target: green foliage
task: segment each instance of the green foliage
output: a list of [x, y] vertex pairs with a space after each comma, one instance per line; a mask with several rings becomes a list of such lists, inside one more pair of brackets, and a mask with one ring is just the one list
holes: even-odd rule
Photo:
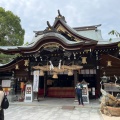
[[12, 55], [8, 55], [1, 53], [0, 56], [0, 63], [3, 64], [7, 63], [13, 60], [14, 58], [18, 57], [22, 56], [21, 55], [17, 53], [18, 54]]
[[110, 31], [108, 34], [111, 35], [115, 35], [116, 37], [120, 37], [120, 33], [115, 30]]
[[[115, 30], [113, 30], [108, 33], [110, 35], [114, 35], [119, 38], [120, 37], [120, 33]], [[118, 47], [120, 48], [120, 43], [118, 43]], [[112, 41], [112, 38], [110, 38], [109, 41]]]
[[112, 41], [112, 38], [110, 38], [109, 41]]
[[26, 46], [30, 45], [29, 44], [29, 42], [27, 42], [23, 45]]
[[[19, 17], [15, 15], [10, 11], [4, 11], [6, 10], [1, 7], [0, 8], [0, 46], [18, 46], [23, 45], [24, 41], [24, 36], [25, 32], [20, 23], [21, 21]], [[18, 54], [14, 55], [8, 55], [1, 53], [0, 56], [0, 63], [4, 64], [9, 62], [16, 57], [19, 56]]]
[[1, 7], [0, 8], [0, 46], [16, 46], [23, 45], [24, 41], [24, 36], [25, 32], [24, 29], [22, 29], [20, 22], [21, 22], [20, 18], [12, 13], [11, 11], [4, 11], [6, 10]]
[[118, 43], [118, 47], [120, 48], [120, 43]]
[[15, 56], [13, 55], [8, 55], [1, 53], [0, 56], [0, 63], [3, 64], [10, 62]]

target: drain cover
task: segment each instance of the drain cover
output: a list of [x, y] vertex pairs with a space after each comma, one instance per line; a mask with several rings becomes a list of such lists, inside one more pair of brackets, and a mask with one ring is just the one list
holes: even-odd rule
[[62, 109], [72, 110], [75, 109], [75, 106], [62, 106]]

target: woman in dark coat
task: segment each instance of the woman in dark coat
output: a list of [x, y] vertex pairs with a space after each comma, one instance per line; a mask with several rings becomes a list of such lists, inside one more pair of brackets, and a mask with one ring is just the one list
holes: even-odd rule
[[4, 120], [4, 111], [1, 107], [2, 99], [3, 101], [4, 93], [2, 87], [0, 85], [0, 120]]

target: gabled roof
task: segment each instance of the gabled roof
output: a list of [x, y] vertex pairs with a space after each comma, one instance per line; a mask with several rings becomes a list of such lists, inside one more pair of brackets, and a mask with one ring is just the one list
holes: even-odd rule
[[[101, 29], [100, 31], [97, 27], [101, 26], [99, 25], [93, 25], [95, 26], [90, 26], [80, 27], [72, 28], [76, 31], [74, 32], [78, 32], [76, 33], [79, 34], [81, 36], [83, 36], [87, 38], [91, 38], [89, 39], [100, 41], [98, 40], [103, 40], [101, 33]], [[37, 33], [40, 35], [44, 34], [43, 33], [43, 31], [34, 31], [35, 35]], [[32, 40], [33, 43], [34, 39], [34, 37]]]
[[[18, 53], [22, 54], [27, 53], [39, 51], [44, 45], [53, 43], [58, 44], [65, 49], [70, 50], [79, 50], [84, 47], [86, 47], [86, 48], [91, 46], [95, 46], [97, 43], [97, 41], [87, 38], [78, 34], [77, 31], [72, 28], [66, 24], [66, 22], [64, 16], [61, 16], [60, 12], [58, 12], [59, 14], [57, 18], [56, 18], [53, 26], [50, 25], [48, 21], [47, 22], [48, 27], [43, 31], [35, 31], [35, 37], [33, 39], [32, 43], [26, 46], [18, 46], [10, 47], [12, 46], [4, 47], [0, 47], [0, 50], [1, 52], [11, 54]], [[58, 31], [58, 24], [65, 28], [70, 34], [71, 34], [73, 38], [76, 38], [72, 40], [71, 40], [67, 38], [63, 35], [62, 35], [60, 31]]]
[[[100, 26], [101, 25], [87, 26], [83, 27], [71, 28], [66, 22], [65, 17], [60, 14], [60, 11], [58, 11], [58, 15], [55, 19], [53, 26], [50, 25], [48, 21], [47, 22], [48, 27], [43, 31], [34, 31], [35, 33], [35, 35], [32, 41], [29, 45], [25, 46], [2, 46], [0, 47], [0, 51], [4, 53], [11, 54], [19, 53], [21, 54], [33, 52], [39, 51], [41, 49], [46, 45], [51, 44], [51, 43], [56, 44], [67, 50], [78, 50], [86, 48], [90, 48], [97, 45], [97, 46], [101, 46], [103, 42], [100, 42], [103, 40], [101, 34], [101, 32], [96, 28]], [[114, 44], [113, 42], [112, 44]], [[115, 44], [117, 44], [116, 42]], [[69, 37], [66, 37], [67, 36]]]
[[91, 42], [95, 42], [98, 40], [94, 40], [81, 35], [74, 29], [69, 26], [65, 21], [64, 23], [64, 20], [60, 18], [56, 18], [55, 23], [54, 21], [53, 27], [57, 29], [60, 25], [66, 29], [70, 34], [76, 37], [80, 40], [91, 41]]

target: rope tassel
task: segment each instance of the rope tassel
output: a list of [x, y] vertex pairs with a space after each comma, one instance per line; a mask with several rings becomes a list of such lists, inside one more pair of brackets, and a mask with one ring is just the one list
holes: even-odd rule
[[63, 60], [59, 60], [59, 64], [58, 68], [60, 69], [61, 67], [61, 61]]
[[54, 67], [51, 60], [50, 62], [49, 60], [50, 64], [50, 70], [54, 69]]

